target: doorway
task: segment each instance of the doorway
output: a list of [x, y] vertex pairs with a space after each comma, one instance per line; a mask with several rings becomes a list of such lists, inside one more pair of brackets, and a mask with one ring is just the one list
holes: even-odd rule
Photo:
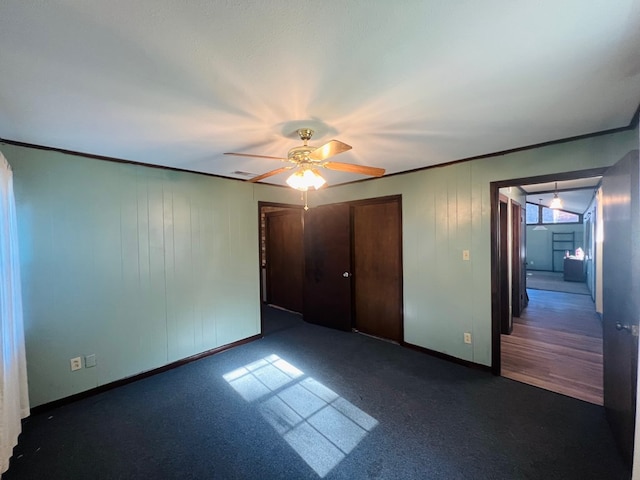
[[601, 287], [603, 291], [602, 331], [603, 367], [603, 387], [604, 405], [614, 436], [623, 455], [630, 465], [633, 453], [633, 438], [635, 421], [638, 344], [638, 316], [640, 308], [632, 292], [635, 285], [640, 285], [640, 257], [631, 245], [637, 245], [640, 240], [640, 191], [638, 150], [634, 150], [610, 167], [585, 171], [491, 183], [490, 187], [491, 203], [491, 246], [492, 318], [492, 371], [500, 376], [502, 369], [502, 360], [500, 327], [501, 323], [501, 307], [508, 293], [500, 290], [500, 252], [499, 192], [502, 187], [559, 180], [602, 176], [600, 192], [602, 217], [601, 221], [602, 229], [599, 233], [599, 241], [602, 245], [601, 272]]
[[[501, 376], [600, 405], [603, 404], [602, 360], [602, 326], [586, 281], [586, 265], [593, 262], [593, 247], [586, 244], [585, 220], [594, 209], [595, 197], [601, 176], [578, 179], [524, 184], [500, 189], [500, 247], [501, 290], [511, 297], [511, 302], [503, 301], [503, 308], [509, 315], [509, 330], [503, 326], [501, 340]], [[555, 198], [562, 203], [561, 208], [551, 209], [549, 204]], [[526, 307], [529, 297], [532, 305]]]
[[[491, 190], [494, 206], [492, 210], [492, 285], [495, 292], [493, 296], [494, 328], [493, 333], [494, 345], [499, 345], [501, 329], [505, 311], [526, 310], [526, 294], [520, 304], [520, 309], [517, 304], [521, 295], [516, 295], [513, 286], [522, 291], [524, 287], [529, 287], [526, 273], [532, 269], [551, 270], [552, 261], [551, 257], [552, 253], [548, 253], [547, 265], [543, 265], [537, 257], [531, 255], [528, 245], [539, 241], [539, 229], [545, 230], [544, 234], [550, 237], [547, 227], [542, 225], [549, 220], [541, 220], [539, 225], [534, 228], [530, 219], [533, 207], [538, 208], [538, 205], [531, 205], [529, 187], [538, 185], [542, 187], [550, 184], [552, 193], [557, 182], [573, 182], [579, 179], [596, 179], [591, 188], [590, 195], [585, 203], [584, 210], [588, 207], [600, 178], [607, 168], [602, 168], [558, 174], [524, 178], [492, 183]], [[494, 373], [500, 374], [501, 358], [499, 348], [494, 348], [492, 362]], [[527, 207], [520, 210], [527, 218], [526, 227], [516, 218], [518, 205]], [[542, 206], [532, 214], [541, 216], [551, 214], [548, 206]], [[512, 278], [518, 267], [517, 260], [519, 254], [521, 262], [520, 281]], [[544, 197], [545, 193], [539, 191], [533, 194], [537, 197]], [[535, 201], [542, 204], [543, 198]]]
[[262, 301], [267, 304], [296, 313], [302, 313], [303, 303], [304, 254], [303, 245], [303, 211], [301, 207], [278, 204], [259, 203], [260, 219], [260, 256]]

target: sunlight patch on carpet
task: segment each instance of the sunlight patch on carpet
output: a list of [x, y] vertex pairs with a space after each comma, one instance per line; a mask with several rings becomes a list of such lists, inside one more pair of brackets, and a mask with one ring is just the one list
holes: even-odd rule
[[308, 376], [291, 364], [273, 354], [227, 373], [223, 377], [242, 398], [249, 402], [258, 402], [258, 408], [264, 418], [292, 448], [320, 477], [324, 477], [350, 453], [378, 423], [375, 419], [319, 382]]

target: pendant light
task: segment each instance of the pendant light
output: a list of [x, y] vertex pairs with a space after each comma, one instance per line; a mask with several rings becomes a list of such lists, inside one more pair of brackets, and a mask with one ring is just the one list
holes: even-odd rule
[[555, 184], [555, 189], [554, 196], [549, 206], [550, 209], [560, 209], [563, 207], [563, 203], [561, 199], [559, 198], [557, 188], [557, 181]]

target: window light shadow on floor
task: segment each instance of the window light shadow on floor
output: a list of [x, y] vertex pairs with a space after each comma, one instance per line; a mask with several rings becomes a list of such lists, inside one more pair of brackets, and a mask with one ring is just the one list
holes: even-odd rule
[[349, 454], [369, 432], [378, 424], [376, 420], [331, 390], [276, 355], [273, 354], [227, 373], [223, 377], [243, 399], [249, 402], [257, 402], [259, 410], [265, 419], [312, 469], [321, 477], [325, 476]]

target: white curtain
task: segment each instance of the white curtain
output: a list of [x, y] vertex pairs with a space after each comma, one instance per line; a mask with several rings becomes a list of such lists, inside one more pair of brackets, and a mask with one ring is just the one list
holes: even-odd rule
[[29, 414], [25, 349], [19, 259], [15, 202], [13, 190], [13, 177], [11, 169], [5, 157], [0, 152], [0, 475], [8, 469], [9, 461], [21, 430], [21, 420]]

